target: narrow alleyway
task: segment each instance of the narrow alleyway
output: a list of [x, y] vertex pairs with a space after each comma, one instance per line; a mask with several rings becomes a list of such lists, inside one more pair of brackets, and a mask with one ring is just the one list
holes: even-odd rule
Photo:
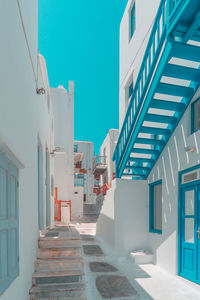
[[118, 300], [200, 300], [199, 286], [193, 284], [178, 277], [172, 276], [157, 267], [153, 265], [137, 265], [129, 258], [119, 257], [101, 241], [95, 236], [97, 216], [86, 216], [69, 226], [57, 226], [44, 234], [39, 240], [38, 244], [37, 259], [35, 265], [35, 273], [33, 274], [32, 287], [30, 291], [30, 299], [34, 300], [38, 299], [65, 300], [101, 300], [105, 299]]

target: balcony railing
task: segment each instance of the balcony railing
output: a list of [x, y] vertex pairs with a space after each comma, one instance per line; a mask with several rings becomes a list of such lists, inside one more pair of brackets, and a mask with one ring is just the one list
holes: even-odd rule
[[[155, 19], [151, 34], [149, 40], [146, 50], [133, 92], [126, 114], [115, 151], [114, 158], [116, 162], [116, 167], [120, 166], [124, 158], [129, 141], [136, 123], [137, 123], [137, 119], [142, 107], [144, 98], [146, 93], [158, 60], [163, 46], [165, 41], [168, 23], [172, 15], [174, 16], [181, 5], [183, 5], [183, 2], [187, 2], [189, 0], [162, 0], [158, 9], [157, 15]], [[116, 173], [117, 178], [119, 174]]]
[[79, 175], [74, 175], [74, 186], [80, 186], [84, 187], [85, 183], [85, 180], [84, 175], [78, 174]]
[[93, 164], [93, 171], [96, 167], [100, 166], [99, 167], [103, 166], [104, 168], [107, 164], [106, 160], [106, 156], [101, 156], [97, 155], [99, 156], [94, 157]]
[[109, 190], [109, 187], [107, 183], [106, 183], [102, 186], [95, 186], [93, 189], [93, 193], [94, 193], [98, 196], [101, 192], [104, 197], [106, 195], [108, 190]]

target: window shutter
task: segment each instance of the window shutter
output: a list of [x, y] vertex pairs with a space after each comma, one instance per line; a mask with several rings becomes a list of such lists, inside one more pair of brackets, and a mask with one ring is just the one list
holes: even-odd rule
[[11, 283], [19, 274], [19, 233], [18, 192], [18, 169], [6, 158], [7, 157], [0, 152], [0, 296]]

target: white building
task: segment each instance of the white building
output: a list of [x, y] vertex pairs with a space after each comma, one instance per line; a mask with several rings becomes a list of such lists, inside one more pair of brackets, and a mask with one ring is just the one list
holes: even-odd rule
[[[1, 255], [0, 264], [0, 295], [1, 300], [16, 299], [28, 299], [28, 294], [31, 283], [36, 255], [37, 241], [40, 230], [53, 225], [53, 196], [50, 190], [50, 179], [53, 174], [53, 162], [50, 152], [54, 147], [52, 123], [53, 115], [44, 59], [37, 52], [38, 47], [37, 10], [37, 1], [28, 1], [19, 6], [17, 1], [2, 1], [0, 5], [0, 19], [1, 27], [7, 30], [1, 30], [1, 42], [0, 53], [1, 57], [0, 84], [0, 172], [0, 251]], [[37, 88], [45, 88], [45, 94], [37, 94]]]
[[115, 163], [113, 160], [113, 156], [115, 148], [118, 138], [119, 134], [119, 130], [117, 129], [110, 129], [100, 149], [100, 156], [104, 157], [106, 158], [106, 162], [107, 168], [104, 175], [105, 179], [104, 181], [109, 185], [110, 185], [112, 181], [115, 177]]
[[[123, 16], [120, 28], [120, 113], [119, 117], [121, 131], [115, 151], [116, 173], [117, 178], [106, 197], [97, 226], [97, 234], [103, 238], [113, 249], [121, 254], [126, 255], [135, 250], [146, 250], [153, 255], [153, 262], [172, 274], [181, 276], [196, 283], [200, 284], [200, 221], [199, 217], [200, 209], [200, 108], [200, 74], [199, 69], [200, 57], [199, 36], [197, 32], [199, 25], [199, 1], [181, 1], [129, 0]], [[185, 25], [181, 27], [183, 20]]]
[[[54, 158], [55, 176], [54, 185], [57, 189], [57, 200], [61, 201], [61, 221], [65, 223], [70, 221], [70, 203], [71, 205], [71, 217], [74, 218], [76, 209], [76, 200], [73, 199], [74, 195], [73, 191], [74, 181], [74, 165], [73, 161], [74, 121], [74, 83], [69, 81], [69, 92], [62, 86], [55, 88], [50, 89], [53, 107], [54, 117], [55, 145]], [[56, 217], [58, 217], [58, 205], [55, 205], [55, 209]], [[72, 202], [65, 202], [70, 201]]]
[[[72, 199], [73, 193], [73, 96], [74, 92], [73, 83], [69, 84], [69, 93], [62, 89], [50, 89], [49, 86], [46, 65], [44, 58], [38, 54], [38, 10], [37, 1], [0, 1], [0, 19], [1, 27], [7, 30], [1, 30], [1, 42], [0, 53], [1, 57], [0, 82], [0, 189], [0, 299], [5, 300], [17, 299], [26, 300], [29, 296], [29, 290], [32, 284], [32, 276], [40, 232], [54, 225], [54, 180], [58, 186], [57, 169], [58, 146], [66, 153], [66, 162], [60, 171], [67, 178], [63, 190], [60, 188], [60, 199]], [[54, 161], [55, 159], [56, 176], [54, 176]], [[66, 117], [68, 125], [63, 121]]]
[[84, 179], [84, 189], [83, 193], [84, 195], [82, 199], [85, 204], [88, 203], [95, 203], [96, 201], [96, 196], [93, 192], [94, 184], [93, 165], [94, 153], [94, 144], [90, 142], [84, 141], [74, 141], [75, 156], [79, 155], [80, 159], [75, 161], [75, 174], [80, 175], [80, 172], [83, 173]]

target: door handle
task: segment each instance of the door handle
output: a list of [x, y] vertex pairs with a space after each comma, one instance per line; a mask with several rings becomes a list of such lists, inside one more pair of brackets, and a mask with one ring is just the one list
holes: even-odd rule
[[200, 229], [199, 227], [197, 231], [198, 235], [198, 239], [200, 239]]

